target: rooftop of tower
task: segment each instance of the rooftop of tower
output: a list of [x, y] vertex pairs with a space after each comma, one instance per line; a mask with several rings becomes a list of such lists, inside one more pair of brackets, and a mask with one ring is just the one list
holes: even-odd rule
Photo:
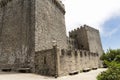
[[65, 13], [65, 7], [63, 3], [61, 2], [63, 1], [57, 0], [52, 0], [56, 5], [57, 6], [58, 6], [60, 10], [64, 13]]

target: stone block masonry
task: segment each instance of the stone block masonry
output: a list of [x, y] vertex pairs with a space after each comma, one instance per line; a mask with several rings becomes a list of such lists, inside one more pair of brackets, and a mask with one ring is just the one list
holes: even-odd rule
[[34, 35], [35, 29], [34, 29], [35, 24], [34, 9], [34, 2], [31, 0], [14, 0], [10, 1], [6, 0], [2, 0], [0, 3], [5, 5], [0, 8], [0, 58], [0, 68], [8, 68], [8, 67], [15, 70], [21, 67], [29, 67], [33, 68], [34, 54], [33, 55], [34, 47]]
[[98, 61], [99, 57], [97, 53], [92, 53], [88, 51], [84, 50], [70, 50], [57, 48], [57, 46], [55, 46], [51, 49], [45, 50], [38, 52], [36, 52], [35, 61], [36, 73], [44, 75], [53, 76], [57, 76], [55, 77], [69, 75], [71, 73], [80, 73], [80, 71], [84, 70], [90, 68], [88, 69], [96, 68], [100, 67], [98, 66], [99, 62]]
[[[64, 15], [65, 13], [63, 11], [64, 7], [63, 9], [62, 7], [60, 8], [59, 8], [61, 4], [59, 4], [57, 0], [42, 0], [44, 1], [39, 0], [35, 0], [36, 2], [35, 19], [36, 20], [35, 27], [35, 51], [39, 51], [47, 49], [51, 49], [54, 41], [56, 41], [56, 42], [58, 46], [58, 47], [63, 48], [67, 48], [67, 40], [66, 35], [65, 22]], [[62, 11], [61, 10], [61, 9], [62, 8]]]
[[103, 51], [101, 42], [100, 37], [99, 31], [98, 30], [91, 27], [87, 25], [85, 25], [81, 26], [81, 27], [74, 30], [70, 32], [69, 33], [71, 39], [73, 39], [75, 44], [72, 45], [76, 47], [75, 48], [89, 51], [94, 53], [98, 53], [100, 57], [102, 55]]
[[67, 75], [71, 73], [79, 73], [79, 72], [88, 68], [90, 69], [94, 68], [98, 68], [99, 67], [98, 64], [99, 64], [98, 61], [99, 58], [97, 57], [99, 57], [97, 53], [92, 53], [88, 51], [84, 50], [58, 50], [61, 51], [59, 55], [60, 63], [59, 61], [60, 65], [59, 68], [60, 72], [59, 70], [59, 76]]
[[35, 57], [35, 52], [41, 51], [44, 50], [51, 49], [54, 41], [57, 42], [59, 48], [67, 48], [67, 45], [65, 23], [64, 17], [65, 11], [63, 4], [58, 0], [0, 0], [0, 58], [0, 68], [11, 68], [12, 70], [16, 70], [19, 68], [31, 68], [31, 72], [35, 72], [35, 67], [34, 63]]
[[1, 8], [6, 6], [7, 4], [8, 3], [13, 0], [0, 0], [0, 6]]

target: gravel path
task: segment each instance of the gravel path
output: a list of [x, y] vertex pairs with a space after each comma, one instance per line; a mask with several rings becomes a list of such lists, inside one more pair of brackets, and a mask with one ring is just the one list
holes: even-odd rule
[[42, 76], [34, 74], [30, 74], [16, 73], [8, 73], [0, 72], [0, 80], [96, 80], [96, 76], [101, 72], [107, 70], [105, 69], [96, 69], [98, 70], [93, 70], [89, 72], [84, 73], [80, 73], [76, 75], [68, 76], [70, 75], [66, 76], [57, 78], [57, 79], [49, 77]]

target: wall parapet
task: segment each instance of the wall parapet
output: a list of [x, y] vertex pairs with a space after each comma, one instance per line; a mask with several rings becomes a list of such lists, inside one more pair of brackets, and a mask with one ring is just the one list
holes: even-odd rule
[[[72, 56], [77, 56], [80, 55], [81, 58], [82, 56], [86, 57], [85, 56], [93, 56], [93, 57], [98, 57], [99, 55], [98, 53], [93, 53], [86, 50], [78, 50], [78, 49], [75, 49], [75, 50], [68, 50], [68, 49], [63, 49], [61, 50], [61, 56], [71, 56], [72, 57]], [[81, 56], [81, 55], [83, 55]]]
[[76, 72], [83, 70], [86, 68], [90, 68], [90, 69], [94, 68], [98, 68], [98, 63], [99, 57], [97, 53], [93, 53], [89, 51], [85, 50], [74, 49], [70, 50], [72, 49], [61, 49], [56, 46], [52, 46], [54, 47], [52, 49], [44, 50], [36, 52], [35, 57], [36, 73], [38, 73], [44, 75], [54, 76], [58, 75], [56, 76], [68, 75], [69, 73]]
[[87, 68], [91, 69], [100, 67], [98, 66], [99, 62], [98, 64], [99, 57], [97, 53], [93, 53], [89, 51], [85, 50], [73, 49], [75, 50], [71, 49], [73, 50], [66, 49], [62, 49], [61, 51], [60, 58], [60, 68], [59, 66], [60, 69], [59, 74], [60, 76], [65, 75], [67, 75], [71, 73], [78, 72], [78, 73], [83, 70]]
[[52, 1], [63, 13], [64, 15], [65, 13], [65, 7], [63, 3], [61, 2], [63, 1], [57, 0], [52, 0]]
[[72, 33], [78, 32], [82, 29], [86, 30], [90, 30], [99, 32], [100, 31], [96, 29], [85, 24], [81, 26], [76, 29], [70, 31], [69, 34], [74, 34]]
[[[63, 1], [57, 0], [52, 0], [52, 1], [63, 13], [64, 15], [65, 13], [65, 7], [63, 3], [61, 2]], [[0, 8], [5, 7], [8, 3], [12, 1], [13, 0], [0, 0]]]

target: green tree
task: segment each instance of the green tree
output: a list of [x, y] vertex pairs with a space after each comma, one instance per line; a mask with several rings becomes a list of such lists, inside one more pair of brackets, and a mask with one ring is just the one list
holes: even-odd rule
[[120, 49], [112, 50], [114, 49], [109, 49], [108, 51], [101, 56], [101, 60], [103, 60], [104, 64], [108, 66], [108, 70], [103, 72], [97, 76], [97, 80], [120, 80]]

